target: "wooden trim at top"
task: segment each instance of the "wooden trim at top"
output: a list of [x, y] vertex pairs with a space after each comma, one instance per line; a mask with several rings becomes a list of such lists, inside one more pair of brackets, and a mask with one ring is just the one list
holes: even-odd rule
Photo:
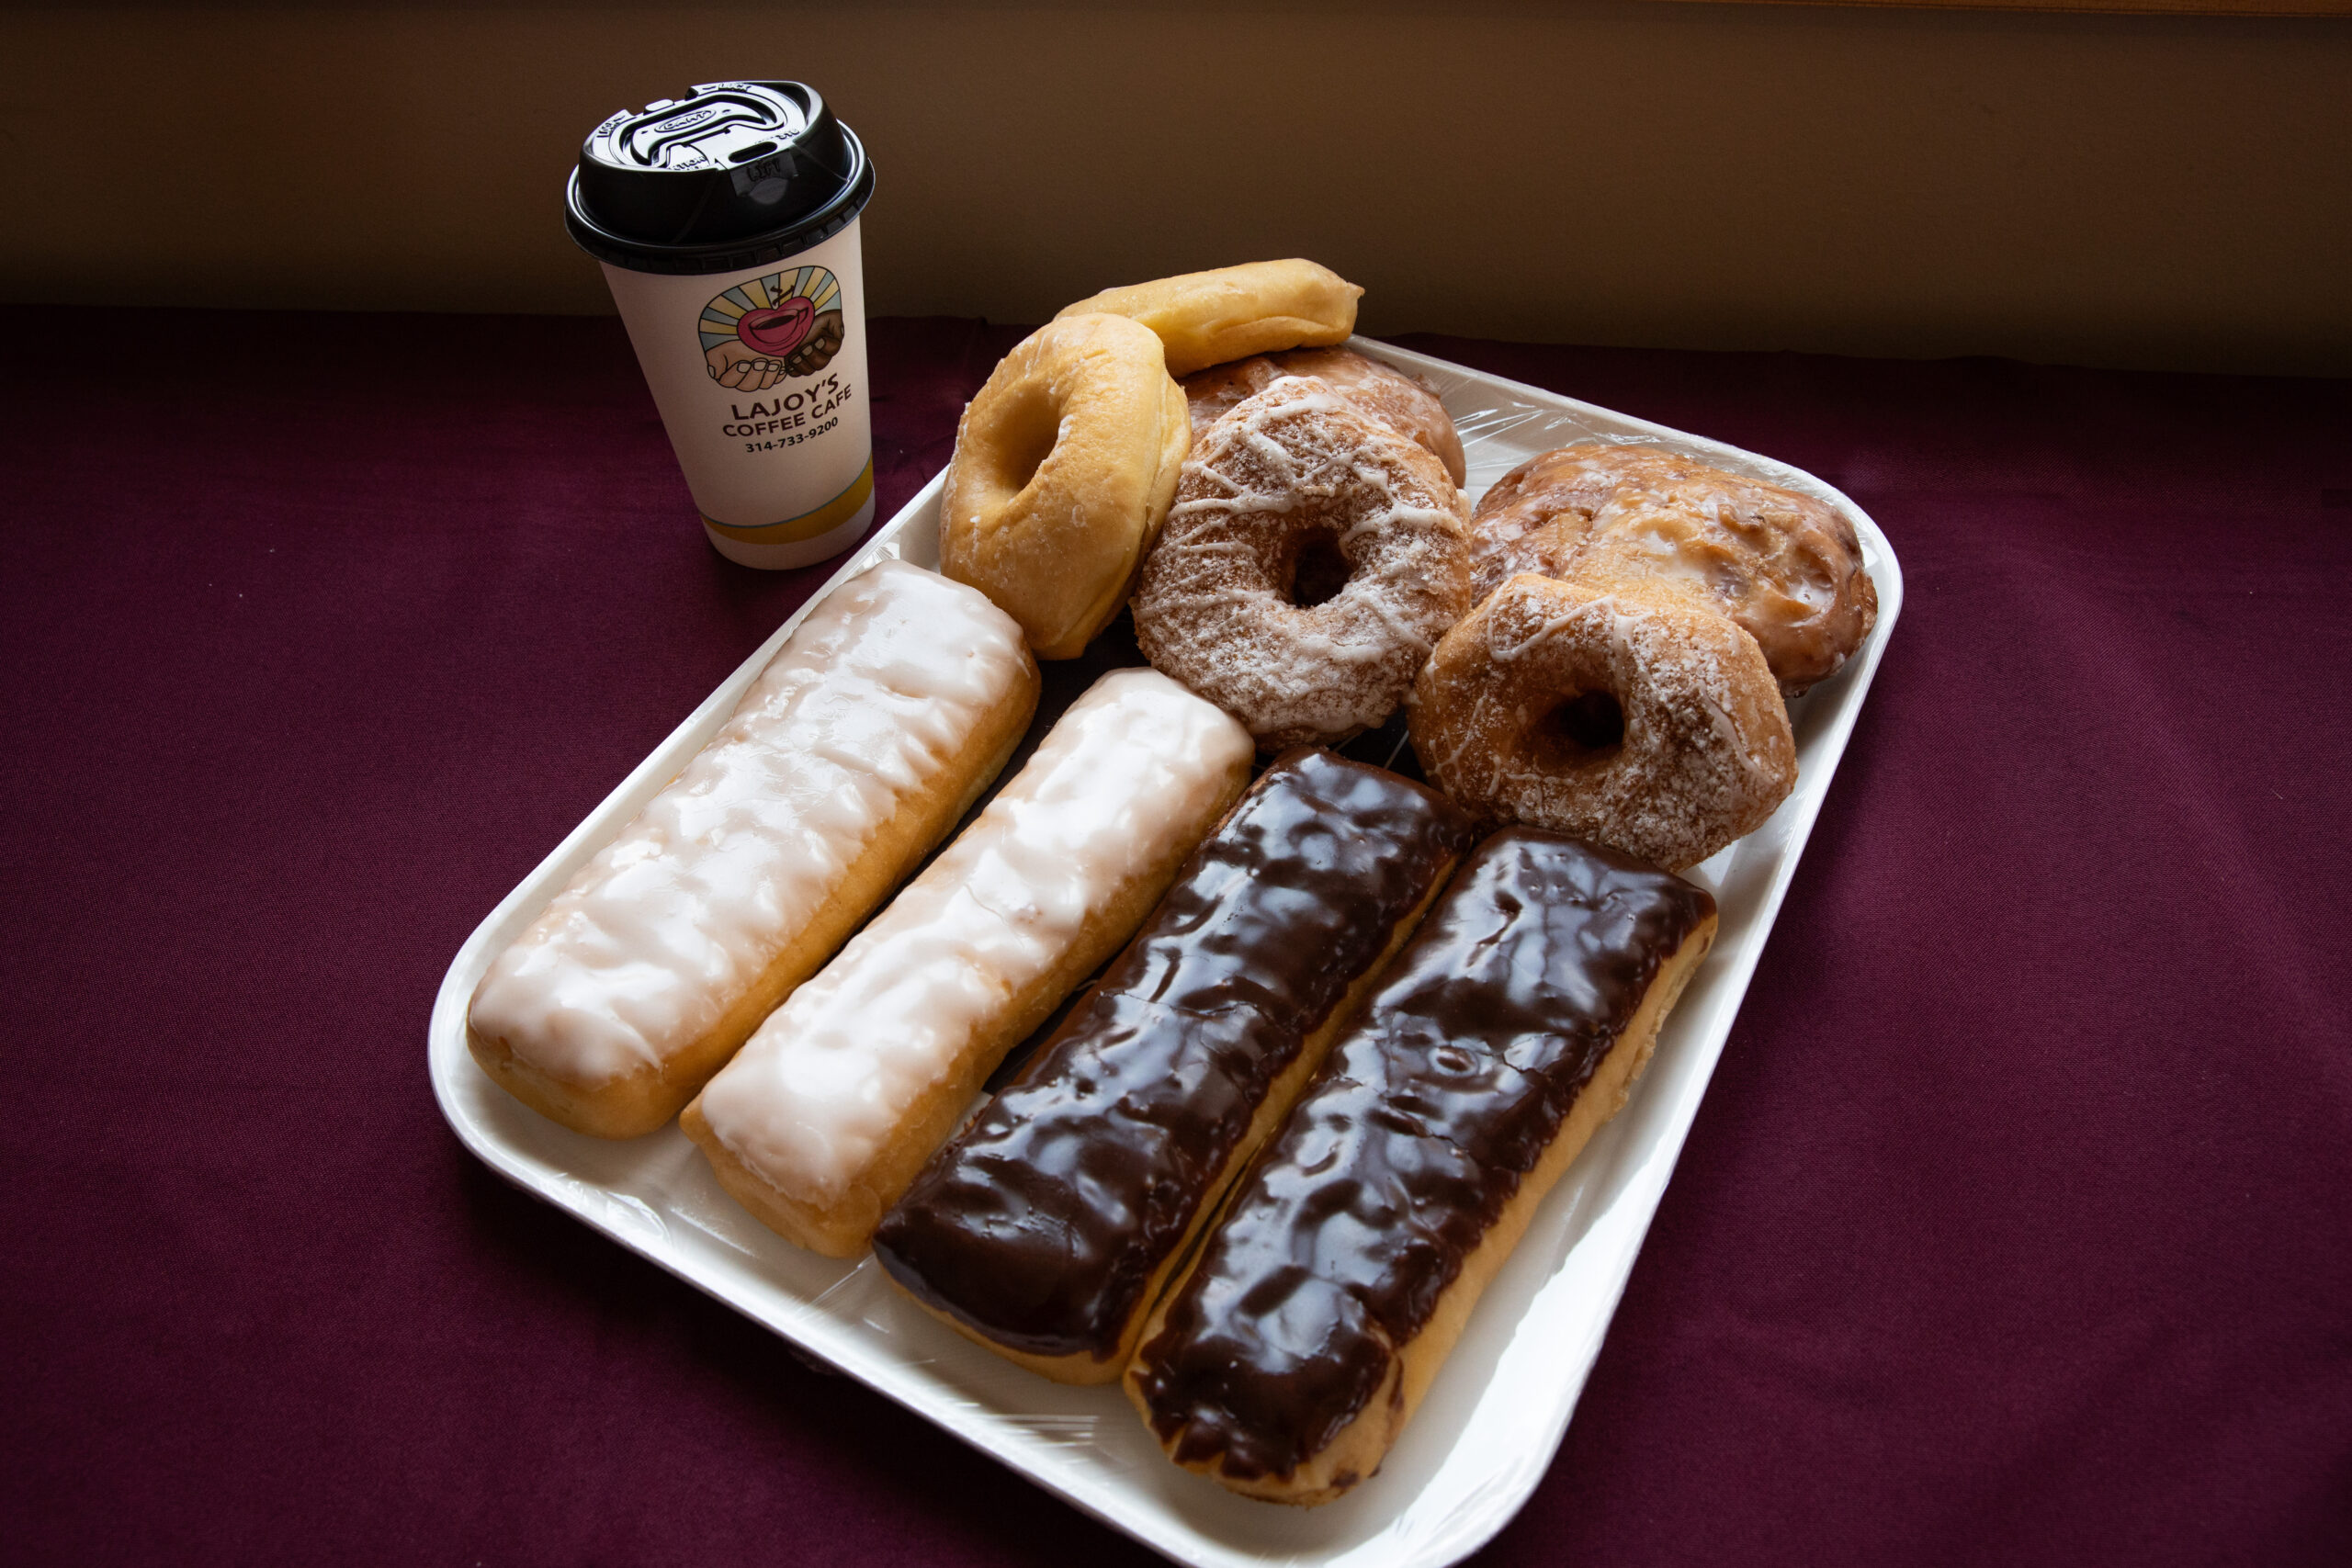
[[1667, 3], [1735, 4], [1915, 9], [1925, 8], [2120, 15], [2184, 15], [2294, 17], [2352, 17], [2352, 0], [1663, 0]]

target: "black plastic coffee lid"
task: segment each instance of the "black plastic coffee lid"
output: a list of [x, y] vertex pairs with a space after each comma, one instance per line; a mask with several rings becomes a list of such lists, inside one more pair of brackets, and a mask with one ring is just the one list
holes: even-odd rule
[[577, 244], [602, 261], [636, 271], [681, 274], [718, 273], [760, 265], [803, 251], [849, 226], [872, 197], [875, 175], [860, 142], [812, 87], [795, 82], [728, 82], [696, 86], [685, 99], [662, 100], [609, 117], [586, 141], [567, 189], [567, 228]]

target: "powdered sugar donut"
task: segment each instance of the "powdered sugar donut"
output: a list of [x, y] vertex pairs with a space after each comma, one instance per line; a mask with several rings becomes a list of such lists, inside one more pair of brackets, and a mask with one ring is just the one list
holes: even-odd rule
[[1466, 473], [1464, 449], [1458, 431], [1435, 392], [1416, 377], [1345, 347], [1327, 347], [1259, 355], [1200, 371], [1182, 379], [1195, 442], [1205, 434], [1209, 426], [1241, 401], [1286, 374], [1318, 379], [1365, 415], [1387, 424], [1438, 457], [1457, 486], [1464, 482]]
[[1152, 664], [1238, 716], [1267, 750], [1299, 743], [1336, 743], [1384, 721], [1400, 703], [1430, 649], [1468, 606], [1467, 503], [1434, 457], [1313, 380], [1283, 378], [1217, 421], [1184, 464], [1174, 504], [1139, 576], [1133, 604], [1139, 644]]
[[1418, 679], [1409, 706], [1411, 740], [1422, 765], [1453, 799], [1491, 819], [1520, 821], [1586, 838], [1679, 872], [1759, 826], [1791, 790], [1796, 775], [1793, 737], [1776, 685], [1755, 640], [1693, 590], [1664, 581], [1563, 582], [1532, 573], [1511, 577], [1446, 636]]

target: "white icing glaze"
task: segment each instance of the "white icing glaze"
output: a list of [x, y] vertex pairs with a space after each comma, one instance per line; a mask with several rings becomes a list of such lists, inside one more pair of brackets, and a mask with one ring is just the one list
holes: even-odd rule
[[1139, 668], [1105, 674], [1055, 726], [1028, 763], [963, 834], [830, 964], [775, 1012], [702, 1093], [701, 1111], [726, 1149], [788, 1197], [820, 1207], [834, 1201], [876, 1160], [922, 1097], [958, 1066], [1009, 999], [1065, 957], [1094, 911], [1190, 848], [1212, 826], [1227, 784], [1250, 757], [1254, 743], [1239, 724], [1165, 676]]
[[860, 852], [912, 794], [931, 786], [967, 747], [984, 716], [1023, 680], [1026, 665], [1019, 626], [977, 591], [891, 559], [842, 584], [811, 612], [743, 697], [726, 725], [490, 967], [471, 1003], [471, 1023], [554, 1078], [593, 1086], [665, 1061], [710, 1030], [830, 898]]

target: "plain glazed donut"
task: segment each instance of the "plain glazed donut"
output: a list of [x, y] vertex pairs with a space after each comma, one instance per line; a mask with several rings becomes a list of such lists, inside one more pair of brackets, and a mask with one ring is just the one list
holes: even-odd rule
[[1363, 413], [1386, 423], [1438, 457], [1457, 486], [1464, 481], [1466, 468], [1461, 437], [1435, 392], [1416, 377], [1351, 350], [1342, 347], [1304, 349], [1216, 366], [1185, 378], [1182, 383], [1189, 403], [1195, 444], [1205, 434], [1208, 426], [1237, 404], [1288, 374], [1320, 380]]
[[1755, 640], [1699, 594], [1673, 583], [1562, 581], [1531, 573], [1512, 577], [1445, 636], [1416, 682], [1409, 707], [1410, 737], [1420, 762], [1453, 798], [1489, 819], [1524, 822], [1593, 840], [1679, 872], [1760, 825], [1794, 784], [1795, 749], [1784, 705]]
[[1090, 313], [1110, 313], [1134, 319], [1158, 333], [1164, 344], [1168, 373], [1178, 378], [1215, 364], [1304, 345], [1329, 345], [1344, 342], [1353, 333], [1357, 300], [1363, 290], [1314, 262], [1288, 258], [1189, 274], [1110, 289], [1065, 308], [1057, 320]]
[[[1340, 741], [1383, 722], [1400, 703], [1433, 644], [1468, 607], [1467, 503], [1434, 457], [1314, 381], [1284, 378], [1219, 419], [1184, 468], [1176, 502], [1138, 579], [1133, 607], [1139, 645], [1151, 664], [1239, 717], [1264, 749]], [[1317, 580], [1337, 589], [1319, 603], [1302, 590]]]
[[942, 495], [939, 531], [942, 573], [982, 591], [1019, 624], [1039, 660], [1074, 658], [1124, 604], [1138, 562], [1167, 513], [1191, 438], [1184, 395], [1165, 370], [1159, 339], [1148, 329], [1116, 314], [1057, 319], [1007, 354], [964, 412]]
[[1793, 697], [1837, 671], [1875, 626], [1876, 595], [1851, 525], [1822, 502], [1768, 483], [1730, 474], [1658, 447], [1584, 444], [1543, 454], [1511, 470], [1482, 497], [1473, 519], [1474, 592], [1482, 596], [1519, 571], [1532, 571], [1561, 579], [1668, 578], [1702, 588], [1757, 639], [1784, 696]]

